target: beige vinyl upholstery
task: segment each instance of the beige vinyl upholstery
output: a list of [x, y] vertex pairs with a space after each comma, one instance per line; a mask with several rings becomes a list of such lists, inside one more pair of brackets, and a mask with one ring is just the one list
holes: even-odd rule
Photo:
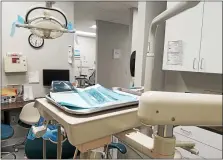
[[34, 102], [33, 102], [26, 104], [22, 109], [21, 114], [20, 112], [19, 118], [23, 123], [27, 124], [32, 125], [38, 122], [40, 118], [40, 116], [39, 111], [35, 108], [34, 107]]

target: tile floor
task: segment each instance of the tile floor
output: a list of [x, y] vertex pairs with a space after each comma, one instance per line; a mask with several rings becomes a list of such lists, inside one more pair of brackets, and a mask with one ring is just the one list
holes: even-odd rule
[[[16, 159], [26, 159], [25, 154], [25, 153], [24, 149], [20, 149], [18, 152], [14, 152], [16, 156]], [[5, 156], [1, 159], [13, 159], [13, 156], [11, 155], [6, 155], [8, 156]]]
[[[14, 139], [10, 139], [6, 141], [3, 141], [1, 144], [2, 148], [1, 149], [2, 152], [12, 152], [16, 154], [16, 159], [24, 159], [26, 158], [25, 155], [24, 147], [20, 146], [22, 147], [18, 147], [18, 152], [15, 152], [15, 149], [10, 145], [15, 144], [22, 141], [23, 140], [25, 139], [23, 138], [12, 138]], [[13, 156], [11, 155], [7, 155], [9, 156], [5, 156], [1, 159], [13, 159]]]

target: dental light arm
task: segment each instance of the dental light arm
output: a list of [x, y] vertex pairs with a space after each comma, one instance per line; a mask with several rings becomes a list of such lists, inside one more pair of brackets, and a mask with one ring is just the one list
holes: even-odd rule
[[150, 26], [149, 33], [149, 52], [147, 55], [146, 59], [145, 76], [144, 89], [145, 91], [152, 90], [153, 90], [153, 86], [154, 64], [154, 57], [157, 55], [154, 53], [155, 43], [155, 36], [157, 25], [158, 25], [175, 16], [195, 6], [199, 3], [199, 1], [195, 2], [191, 1], [186, 1], [188, 2], [180, 2], [175, 6], [163, 12], [153, 19], [153, 20]]
[[166, 10], [153, 19], [152, 23], [151, 24], [151, 28], [153, 28], [154, 27], [160, 23], [165, 21], [179, 14], [184, 11], [189, 9], [195, 6], [200, 2], [198, 1], [193, 2], [187, 1], [185, 2], [181, 2], [179, 3], [175, 6], [167, 10]]
[[153, 138], [152, 138], [141, 133], [139, 131], [131, 130], [117, 134], [116, 137], [133, 148], [137, 150], [151, 158], [163, 158], [167, 159], [174, 158], [181, 158], [183, 157], [178, 157], [179, 155], [175, 153], [175, 147], [180, 147], [194, 154], [200, 153], [194, 148], [195, 144], [192, 142], [178, 142], [175, 137], [173, 133], [173, 125], [196, 126], [222, 126], [222, 95], [203, 94], [189, 93], [167, 92], [149, 91], [142, 94], [139, 101], [138, 113], [138, 117], [140, 121], [143, 125], [149, 126], [158, 125], [158, 132], [153, 134]]

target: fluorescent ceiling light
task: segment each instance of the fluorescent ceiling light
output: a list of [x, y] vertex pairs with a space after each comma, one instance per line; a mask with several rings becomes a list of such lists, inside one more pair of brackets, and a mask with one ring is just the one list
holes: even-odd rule
[[76, 34], [80, 36], [92, 37], [96, 37], [96, 33], [91, 32], [77, 31], [76, 30]]
[[96, 29], [98, 27], [95, 25], [93, 25], [89, 28]]

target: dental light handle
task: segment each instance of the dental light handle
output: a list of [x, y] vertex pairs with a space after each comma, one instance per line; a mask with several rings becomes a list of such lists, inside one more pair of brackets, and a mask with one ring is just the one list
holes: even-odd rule
[[30, 13], [34, 11], [35, 10], [41, 9], [53, 11], [60, 13], [63, 17], [65, 22], [64, 27], [68, 28], [67, 27], [68, 22], [66, 16], [63, 12], [58, 9], [43, 7], [34, 7], [36, 8], [31, 8], [27, 13], [25, 16], [25, 23], [28, 24], [29, 22], [29, 17]]

